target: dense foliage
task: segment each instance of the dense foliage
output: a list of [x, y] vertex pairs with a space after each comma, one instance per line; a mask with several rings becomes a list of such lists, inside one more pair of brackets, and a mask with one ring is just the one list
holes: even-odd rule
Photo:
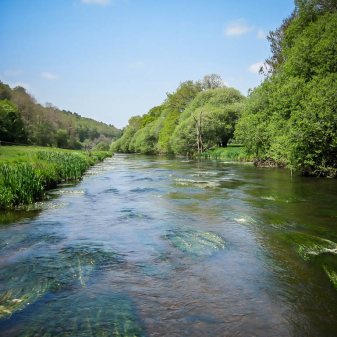
[[336, 4], [332, 1], [302, 0], [297, 2], [296, 15], [283, 32], [280, 52], [282, 56], [278, 65], [273, 68], [270, 74], [259, 87], [255, 88], [250, 94], [235, 132], [236, 138], [246, 146], [248, 152], [256, 156], [256, 160], [264, 162], [269, 160], [286, 165], [290, 168], [306, 174], [330, 176], [336, 176], [337, 172], [337, 23]]
[[95, 121], [91, 119], [82, 117], [76, 113], [59, 109], [50, 103], [46, 103], [45, 106], [38, 104], [34, 98], [22, 87], [18, 86], [13, 89], [0, 81], [0, 140], [2, 141], [45, 146], [56, 146], [60, 148], [66, 148], [79, 149], [85, 146], [92, 148], [103, 141], [109, 145], [121, 136], [121, 130], [116, 129], [114, 126]]
[[152, 108], [146, 115], [132, 117], [129, 121], [129, 125], [125, 128], [123, 136], [112, 145], [111, 149], [116, 152], [133, 152], [149, 154], [165, 153], [188, 154], [193, 155], [197, 152], [201, 152], [211, 147], [216, 146], [226, 147], [229, 139], [233, 138], [234, 126], [243, 108], [244, 96], [235, 89], [226, 87], [219, 75], [211, 74], [204, 77], [202, 81], [187, 81], [180, 83], [176, 91], [168, 94], [166, 99], [161, 106]]

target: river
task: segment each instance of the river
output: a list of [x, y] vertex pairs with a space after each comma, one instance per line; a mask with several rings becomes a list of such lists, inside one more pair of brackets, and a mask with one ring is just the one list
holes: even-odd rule
[[0, 231], [0, 336], [275, 336], [332, 336], [336, 334], [337, 310], [337, 217], [337, 180], [291, 176], [289, 171], [284, 169], [256, 168], [251, 164], [188, 160], [184, 158], [135, 155], [116, 155], [90, 169], [81, 182], [62, 185], [40, 204], [37, 210], [2, 212]]

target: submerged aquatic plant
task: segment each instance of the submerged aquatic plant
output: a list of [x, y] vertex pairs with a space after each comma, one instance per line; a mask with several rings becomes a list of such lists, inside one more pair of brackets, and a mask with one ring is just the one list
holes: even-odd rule
[[284, 230], [290, 228], [295, 228], [300, 226], [299, 224], [293, 221], [283, 220], [279, 220], [281, 221], [273, 221], [270, 225], [276, 229], [280, 229]]
[[113, 336], [138, 337], [144, 336], [140, 321], [131, 302], [120, 295], [108, 294], [95, 294], [95, 300], [86, 294], [78, 294], [74, 304], [73, 296], [68, 296], [53, 302], [48, 303], [43, 308], [34, 313], [34, 319], [25, 319], [22, 330], [20, 332], [20, 336], [30, 337], [61, 336], [100, 336], [104, 337]]
[[40, 282], [34, 282], [31, 288], [27, 291], [25, 287], [20, 288], [20, 287], [10, 289], [6, 291], [0, 295], [0, 319], [4, 317], [11, 317], [12, 313], [18, 310], [22, 310], [30, 304], [34, 302], [43, 295], [50, 286], [50, 282], [46, 279]]
[[62, 248], [60, 251], [55, 251], [45, 255], [35, 255], [34, 257], [16, 262], [2, 269], [0, 280], [5, 285], [1, 288], [0, 301], [0, 317], [11, 315], [14, 311], [23, 309], [30, 303], [32, 303], [45, 294], [49, 292], [59, 291], [62, 287], [71, 284], [76, 284], [85, 287], [93, 272], [123, 263], [123, 261], [116, 253], [101, 245], [87, 244]]
[[324, 270], [328, 276], [330, 280], [333, 284], [334, 287], [337, 291], [337, 271], [332, 268], [331, 267], [327, 265], [323, 265]]
[[293, 231], [289, 232], [280, 234], [280, 237], [287, 242], [293, 245], [298, 254], [305, 260], [309, 260], [318, 255], [324, 253], [330, 253], [337, 254], [337, 243], [333, 242], [329, 240], [299, 232]]
[[164, 238], [170, 241], [173, 246], [184, 252], [199, 256], [211, 255], [215, 251], [222, 250], [228, 247], [228, 245], [220, 236], [216, 234], [211, 232], [198, 230], [194, 229], [182, 229], [173, 229], [168, 231]]

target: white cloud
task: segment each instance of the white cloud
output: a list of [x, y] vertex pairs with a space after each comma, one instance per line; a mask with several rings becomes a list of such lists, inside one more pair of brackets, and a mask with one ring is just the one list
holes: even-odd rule
[[107, 5], [108, 4], [112, 1], [110, 0], [81, 0], [82, 3], [89, 4]]
[[128, 66], [133, 67], [137, 67], [139, 68], [146, 67], [146, 64], [142, 61], [138, 61], [134, 63], [132, 63]]
[[258, 32], [257, 37], [260, 39], [264, 39], [266, 36], [265, 31], [264, 33], [263, 29], [258, 29]]
[[259, 63], [252, 64], [252, 65], [248, 67], [249, 72], [253, 73], [254, 74], [258, 74], [260, 69], [264, 64], [264, 62], [257, 62]]
[[7, 76], [17, 76], [21, 74], [23, 72], [20, 70], [8, 70], [4, 72], [4, 75]]
[[40, 75], [41, 77], [52, 80], [61, 78], [58, 75], [47, 72], [41, 72]]
[[227, 24], [224, 30], [225, 35], [228, 36], [239, 36], [247, 33], [253, 30], [255, 30], [255, 26], [254, 25], [250, 26], [248, 24], [243, 18], [237, 20], [231, 21]]

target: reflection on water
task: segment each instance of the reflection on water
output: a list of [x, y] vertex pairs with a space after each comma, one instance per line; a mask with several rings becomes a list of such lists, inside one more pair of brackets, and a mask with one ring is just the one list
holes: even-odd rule
[[256, 168], [249, 164], [227, 163], [134, 155], [117, 155], [91, 169], [80, 183], [63, 185], [50, 193], [48, 199], [25, 208], [0, 212], [0, 335], [9, 336], [249, 336], [334, 336], [337, 316], [337, 184], [336, 180], [291, 177], [288, 171], [281, 169]]

